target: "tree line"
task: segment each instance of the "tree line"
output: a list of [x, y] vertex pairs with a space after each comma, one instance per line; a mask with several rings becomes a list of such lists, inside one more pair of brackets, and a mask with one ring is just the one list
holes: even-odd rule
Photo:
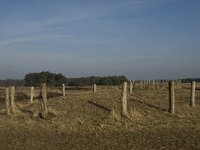
[[114, 76], [100, 77], [90, 76], [92, 77], [88, 77], [74, 78], [67, 78], [67, 82], [66, 82], [68, 86], [80, 86], [91, 85], [95, 84], [100, 85], [121, 85], [123, 82], [128, 81], [126, 77], [124, 76]]
[[181, 79], [181, 82], [184, 83], [189, 83], [193, 81], [200, 82], [200, 78], [188, 78], [184, 79]]
[[[0, 85], [1, 87], [12, 86], [12, 85], [17, 86], [35, 86], [37, 87], [41, 85], [41, 83], [47, 83], [48, 86], [59, 86], [62, 84], [64, 84], [68, 86], [83, 86], [96, 84], [99, 85], [121, 85], [123, 82], [128, 81], [126, 77], [122, 75], [123, 76], [116, 76], [98, 77], [93, 76], [89, 77], [73, 78], [67, 78], [63, 75], [61, 73], [55, 74], [57, 73], [46, 72], [42, 71], [44, 72], [36, 73], [29, 73], [25, 75], [24, 79], [17, 80], [13, 79], [0, 80]], [[185, 79], [180, 79], [182, 83], [189, 83], [192, 81], [200, 82], [200, 78], [187, 78]]]
[[57, 86], [63, 84], [67, 83], [66, 82], [66, 77], [63, 75], [59, 73], [59, 74], [47, 72], [41, 72], [39, 73], [30, 73], [25, 75], [24, 80], [24, 85], [27, 86], [33, 86], [37, 87], [41, 85], [41, 83], [45, 83], [49, 86]]
[[62, 84], [64, 84], [68, 86], [83, 86], [96, 84], [99, 85], [121, 85], [123, 82], [128, 81], [126, 77], [124, 76], [116, 76], [98, 77], [93, 76], [89, 77], [73, 78], [67, 78], [63, 75], [60, 72], [59, 74], [48, 72], [42, 72], [38, 73], [30, 73], [25, 75], [24, 81], [24, 85], [27, 86], [40, 86], [41, 83], [45, 83], [49, 86], [59, 86]]
[[24, 86], [24, 80], [22, 79], [14, 80], [16, 79], [8, 79], [4, 80], [0, 80], [0, 86], [2, 87], [15, 86]]

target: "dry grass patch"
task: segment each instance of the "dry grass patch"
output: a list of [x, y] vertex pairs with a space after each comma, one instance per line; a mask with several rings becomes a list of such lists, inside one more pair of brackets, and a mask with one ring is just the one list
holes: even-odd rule
[[33, 104], [28, 103], [28, 99], [22, 102], [17, 99], [17, 104], [19, 112], [10, 116], [5, 116], [5, 110], [3, 102], [0, 111], [0, 134], [1, 132], [0, 143], [2, 149], [116, 149], [200, 149], [199, 141], [200, 137], [200, 91], [196, 91], [196, 107], [192, 109], [189, 105], [188, 100], [190, 93], [189, 89], [179, 88], [175, 90], [176, 106], [175, 114], [172, 115], [167, 112], [168, 108], [168, 89], [163, 87], [162, 89], [153, 90], [149, 89], [134, 89], [132, 94], [129, 95], [128, 106], [128, 110], [131, 120], [121, 117], [121, 91], [119, 88], [105, 89], [101, 89], [94, 93], [91, 91], [71, 90], [66, 92], [66, 97], [55, 97], [48, 99], [49, 118], [43, 119], [38, 116], [41, 111], [41, 106], [40, 101]]

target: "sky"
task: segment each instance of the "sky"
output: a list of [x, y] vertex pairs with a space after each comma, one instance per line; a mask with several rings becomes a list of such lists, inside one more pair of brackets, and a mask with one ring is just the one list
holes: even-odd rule
[[124, 75], [128, 78], [133, 80], [168, 79], [189, 78], [200, 77], [200, 71], [199, 67], [200, 61], [200, 0], [0, 0], [0, 79], [23, 79], [25, 74], [35, 72], [48, 71], [56, 73], [61, 73], [68, 77], [104, 76], [113, 75]]

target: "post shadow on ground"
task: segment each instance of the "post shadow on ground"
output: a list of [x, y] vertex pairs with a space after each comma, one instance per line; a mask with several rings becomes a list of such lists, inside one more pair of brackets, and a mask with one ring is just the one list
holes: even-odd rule
[[25, 109], [20, 109], [21, 112], [26, 114], [33, 115], [33, 112], [31, 110]]
[[111, 112], [113, 110], [111, 109], [106, 107], [95, 102], [89, 101], [87, 101], [88, 103], [94, 106], [102, 109], [108, 112]]
[[5, 112], [0, 112], [0, 116], [7, 116], [7, 113]]
[[140, 100], [134, 99], [129, 99], [131, 100], [145, 105], [152, 108], [162, 111], [168, 111], [166, 109], [158, 107], [159, 106], [155, 106], [151, 104], [144, 102]]

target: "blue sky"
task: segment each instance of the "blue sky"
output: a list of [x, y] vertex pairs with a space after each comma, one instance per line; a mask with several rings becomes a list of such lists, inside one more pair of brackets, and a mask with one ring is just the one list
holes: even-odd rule
[[69, 77], [91, 76], [124, 75], [131, 79], [160, 79], [164, 78], [168, 79], [175, 78], [200, 77], [200, 71], [199, 67], [200, 61], [200, 1], [198, 0], [72, 0], [0, 0], [0, 79], [15, 78], [19, 79], [23, 78], [25, 74], [32, 72], [49, 71], [57, 73], [61, 73]]

